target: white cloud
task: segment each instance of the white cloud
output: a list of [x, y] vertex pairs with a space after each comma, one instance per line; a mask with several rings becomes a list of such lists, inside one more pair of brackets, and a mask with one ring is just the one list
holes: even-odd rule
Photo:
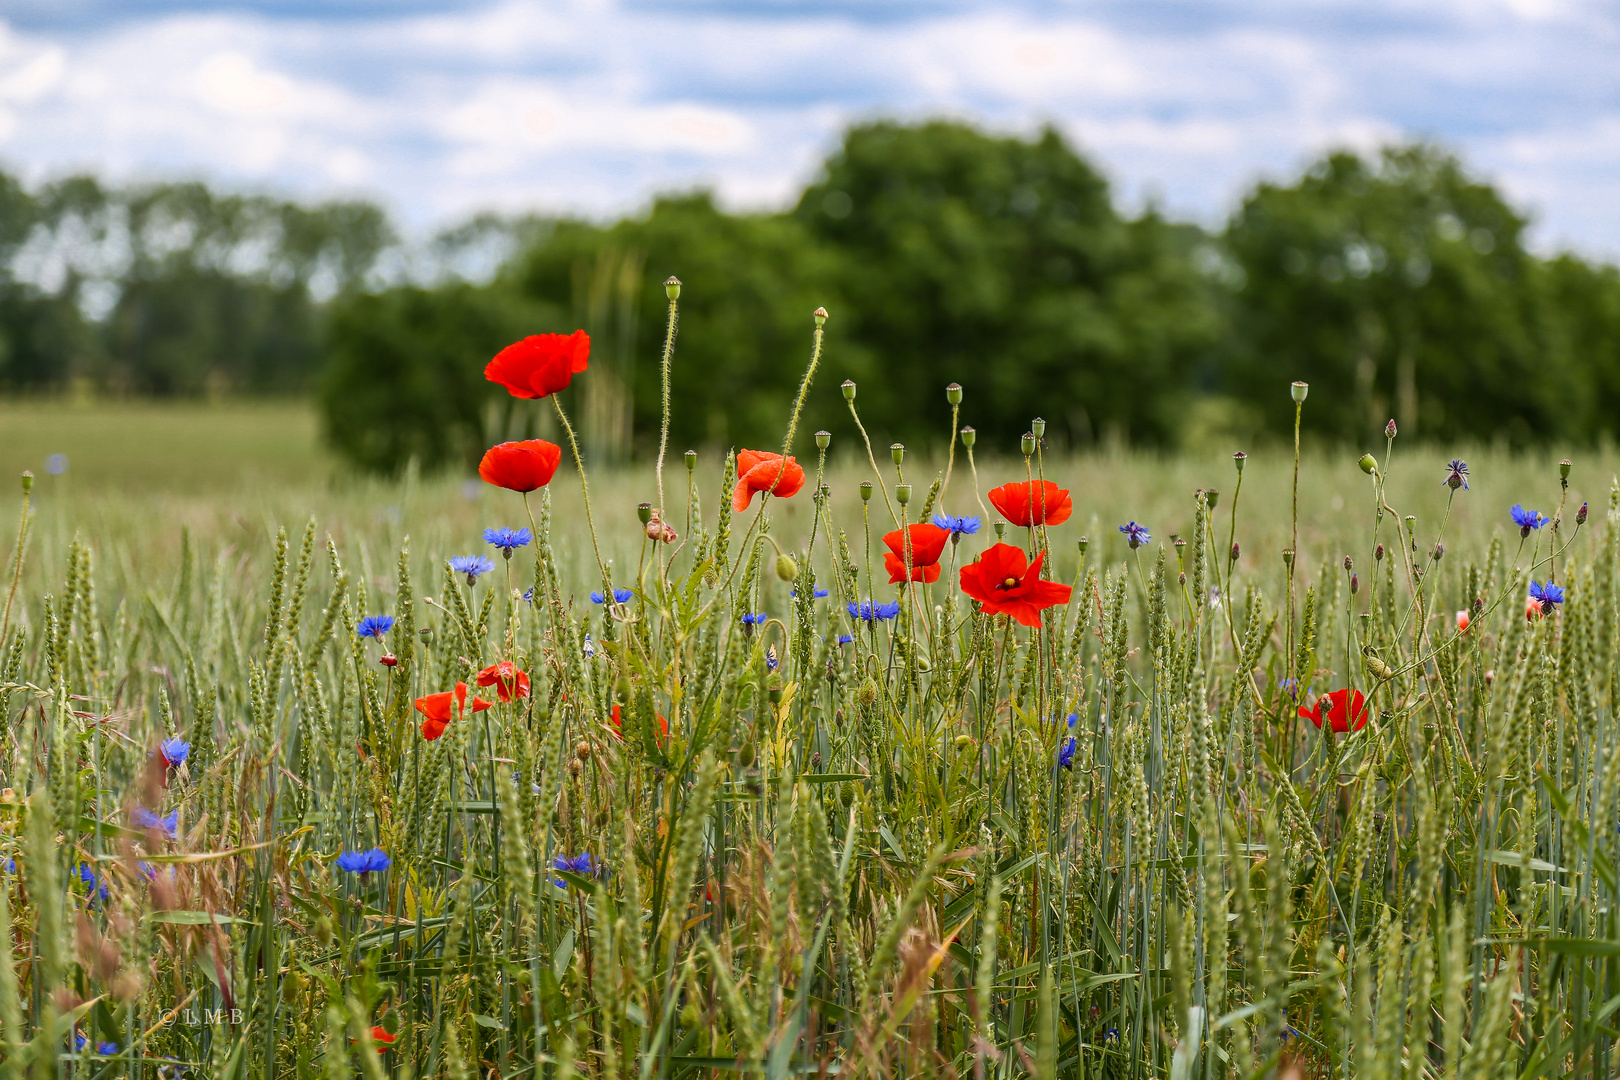
[[270, 186], [312, 197], [359, 194], [382, 198], [413, 227], [437, 225], [486, 207], [619, 213], [658, 191], [710, 183], [735, 204], [780, 205], [790, 200], [848, 121], [875, 115], [970, 117], [1001, 130], [1029, 131], [1049, 121], [1071, 134], [1135, 202], [1149, 192], [1174, 211], [1216, 222], [1259, 174], [1284, 175], [1327, 146], [1371, 147], [1407, 132], [1444, 138], [1539, 212], [1543, 243], [1576, 243], [1590, 251], [1620, 255], [1620, 180], [1620, 71], [1611, 61], [1620, 33], [1613, 10], [1592, 0], [1446, 0], [1417, 7], [1404, 0], [1304, 0], [1292, 5], [1205, 4], [1174, 23], [1127, 5], [1074, 8], [987, 3], [976, 9], [886, 11], [656, 7], [611, 0], [505, 0], [422, 15], [279, 18], [229, 10], [132, 17], [107, 25], [23, 31], [0, 24], [0, 144], [9, 165], [36, 179], [83, 167], [118, 176], [201, 175], [235, 185]]

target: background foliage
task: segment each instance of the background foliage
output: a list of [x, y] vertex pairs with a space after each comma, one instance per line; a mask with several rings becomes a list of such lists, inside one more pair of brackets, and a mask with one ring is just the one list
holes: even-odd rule
[[[857, 379], [868, 414], [908, 444], [928, 440], [918, 399], [954, 379], [969, 388], [964, 419], [1004, 449], [1041, 413], [1054, 445], [1188, 445], [1287, 429], [1286, 404], [1270, 388], [1303, 377], [1336, 402], [1319, 435], [1342, 440], [1373, 435], [1392, 414], [1409, 435], [1510, 441], [1595, 441], [1615, 434], [1620, 401], [1620, 273], [1567, 253], [1545, 258], [1525, 248], [1526, 214], [1438, 146], [1392, 146], [1374, 159], [1334, 152], [1289, 179], [1258, 183], [1219, 232], [1119, 208], [1100, 171], [1051, 129], [1020, 139], [935, 120], [854, 126], [792, 207], [780, 213], [726, 213], [706, 191], [664, 196], [622, 221], [478, 218], [414, 248], [400, 241], [380, 209], [357, 202], [310, 207], [183, 184], [114, 189], [81, 177], [31, 191], [7, 176], [0, 187], [0, 391], [76, 388], [170, 396], [316, 392], [335, 448], [367, 470], [466, 464], [492, 439], [526, 430], [481, 378], [477, 361], [521, 333], [587, 327], [596, 343], [580, 428], [593, 459], [622, 460], [654, 440], [665, 277], [683, 279], [683, 324], [674, 371], [677, 444], [723, 446], [761, 441], [776, 429], [801, 363], [810, 310], [828, 307], [826, 380]], [[830, 395], [811, 402], [805, 422], [826, 427], [843, 404]]]

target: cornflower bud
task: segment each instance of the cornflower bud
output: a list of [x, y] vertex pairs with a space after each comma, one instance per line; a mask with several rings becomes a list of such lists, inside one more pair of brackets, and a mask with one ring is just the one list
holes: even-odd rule
[[1301, 381], [1296, 381], [1291, 384], [1291, 394], [1293, 401], [1297, 404], [1301, 404], [1306, 400], [1308, 393], [1308, 383]]
[[1353, 570], [1353, 563], [1352, 559], [1349, 555], [1343, 556], [1343, 566], [1346, 571], [1349, 572]]
[[1471, 604], [1473, 612], [1476, 616], [1483, 613], [1485, 606], [1485, 602], [1483, 597], [1476, 597]]
[[639, 521], [644, 525], [648, 524], [652, 518], [653, 512], [650, 502], [641, 502], [637, 508], [637, 513]]
[[948, 403], [952, 405], [959, 405], [963, 399], [963, 390], [960, 384], [953, 382], [946, 386], [946, 392]]
[[1588, 515], [1588, 505], [1584, 500], [1576, 514], [1576, 521], [1577, 525], [1584, 525]]
[[665, 290], [667, 298], [672, 301], [677, 300], [680, 294], [681, 288], [681, 283], [678, 278], [672, 275], [664, 283]]
[[873, 490], [873, 484], [869, 481], [863, 481], [860, 485], [860, 495], [863, 502], [869, 502], [872, 496]]
[[1233, 454], [1234, 463], [1236, 470], [1239, 475], [1243, 473], [1248, 455], [1243, 451], [1238, 451]]
[[911, 484], [897, 484], [895, 490], [896, 500], [903, 506], [909, 503], [911, 492]]
[[1359, 576], [1352, 572], [1350, 582], [1350, 591], [1353, 596], [1357, 594], [1359, 590]]
[[1395, 420], [1391, 418], [1386, 425], [1385, 432], [1387, 439], [1393, 439], [1397, 433], [1397, 428]]
[[1032, 422], [1031, 429], [1034, 436], [1038, 439], [1043, 439], [1046, 427], [1046, 423], [1042, 417], [1036, 417]]
[[1376, 471], [1376, 460], [1370, 453], [1366, 453], [1358, 460], [1358, 464], [1364, 473], [1371, 475]]
[[1384, 545], [1381, 543], [1376, 545], [1374, 553], [1375, 561], [1377, 562], [1381, 562], [1385, 553]]
[[976, 437], [976, 430], [970, 426], [963, 426], [959, 433], [963, 446], [970, 449], [975, 445]]
[[903, 444], [898, 442], [891, 444], [890, 448], [892, 460], [897, 468], [902, 464], [905, 452]]
[[822, 326], [828, 317], [828, 313], [824, 307], [818, 307], [813, 313], [813, 318], [818, 328]]
[[856, 383], [852, 380], [845, 380], [841, 385], [841, 389], [846, 401], [853, 402], [856, 396]]
[[1230, 553], [1230, 559], [1235, 562], [1240, 556], [1240, 544], [1237, 542], [1233, 542]]
[[1022, 436], [1021, 443], [1021, 451], [1023, 455], [1027, 457], [1034, 454], [1036, 446], [1036, 437], [1033, 432], [1027, 432]]
[[697, 462], [697, 452], [693, 450], [687, 450], [684, 455], [686, 467], [689, 473], [694, 472]]
[[824, 430], [820, 430], [815, 433], [815, 444], [818, 450], [824, 451], [829, 447], [831, 438], [830, 432]]
[[1438, 562], [1443, 556], [1445, 551], [1443, 544], [1437, 543], [1431, 553], [1431, 559]]

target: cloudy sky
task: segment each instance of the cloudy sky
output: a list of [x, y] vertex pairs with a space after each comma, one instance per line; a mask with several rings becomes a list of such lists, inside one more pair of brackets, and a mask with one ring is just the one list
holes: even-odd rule
[[1537, 244], [1620, 259], [1620, 5], [1579, 0], [966, 0], [292, 0], [0, 0], [0, 163], [35, 180], [84, 169], [122, 178], [191, 176], [313, 197], [359, 194], [381, 199], [407, 225], [423, 231], [483, 208], [610, 213], [636, 207], [655, 191], [709, 184], [734, 206], [772, 206], [789, 200], [852, 118], [952, 114], [1014, 132], [1053, 122], [1104, 167], [1128, 207], [1154, 199], [1176, 214], [1216, 223], [1259, 176], [1286, 177], [1320, 149], [1420, 135], [1445, 140], [1535, 215]]

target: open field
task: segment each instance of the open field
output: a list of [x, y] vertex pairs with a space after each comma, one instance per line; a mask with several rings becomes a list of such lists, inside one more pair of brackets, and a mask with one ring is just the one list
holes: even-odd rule
[[[572, 464], [530, 499], [540, 540], [502, 558], [481, 531], [531, 525], [520, 495], [453, 475], [374, 482], [335, 469], [297, 407], [150, 410], [3, 407], [0, 470], [34, 469], [36, 515], [1, 651], [0, 856], [10, 951], [0, 957], [0, 1075], [262, 1077], [769, 1074], [1098, 1077], [1611, 1075], [1620, 979], [1616, 820], [1620, 797], [1620, 528], [1611, 516], [1612, 455], [1579, 455], [1562, 492], [1556, 454], [1398, 450], [1381, 490], [1347, 452], [1309, 452], [1302, 463], [1293, 593], [1282, 553], [1291, 543], [1291, 453], [1257, 448], [1238, 480], [1232, 459], [1122, 454], [1031, 462], [1073, 494], [1072, 518], [1003, 539], [1051, 555], [1052, 580], [1075, 590], [1022, 625], [962, 592], [958, 570], [996, 543], [989, 489], [1026, 476], [1023, 458], [955, 463], [942, 505], [985, 526], [944, 547], [937, 584], [889, 585], [880, 560], [897, 478], [885, 450], [873, 500], [855, 430], [835, 431], [819, 518], [813, 440], [798, 439], [812, 482], [796, 495], [725, 511], [718, 452], [664, 470], [675, 545], [649, 544], [634, 508], [658, 497], [652, 467], [590, 476], [599, 561]], [[1329, 712], [1355, 729], [1327, 736], [1296, 710], [1341, 687], [1367, 697]], [[905, 459], [914, 521], [941, 462]], [[439, 695], [461, 680], [494, 707], [461, 715]], [[1522, 536], [1507, 512], [1517, 502], [1561, 519]], [[444, 560], [481, 552], [494, 566], [472, 583]], [[11, 557], [18, 504], [0, 505], [0, 556]], [[1530, 580], [1567, 590], [1527, 619]], [[1442, 485], [1452, 454], [1468, 458], [1470, 490]], [[510, 700], [475, 676], [508, 661]], [[846, 605], [895, 602], [894, 616], [860, 620]], [[377, 640], [356, 635], [368, 614], [397, 620]], [[1153, 532], [1135, 552], [1117, 527], [1134, 520]], [[598, 604], [605, 569], [625, 599]], [[55, 451], [71, 456], [60, 477], [40, 468]], [[387, 853], [364, 874], [352, 853]], [[1220, 489], [1207, 515], [1194, 491]]]

